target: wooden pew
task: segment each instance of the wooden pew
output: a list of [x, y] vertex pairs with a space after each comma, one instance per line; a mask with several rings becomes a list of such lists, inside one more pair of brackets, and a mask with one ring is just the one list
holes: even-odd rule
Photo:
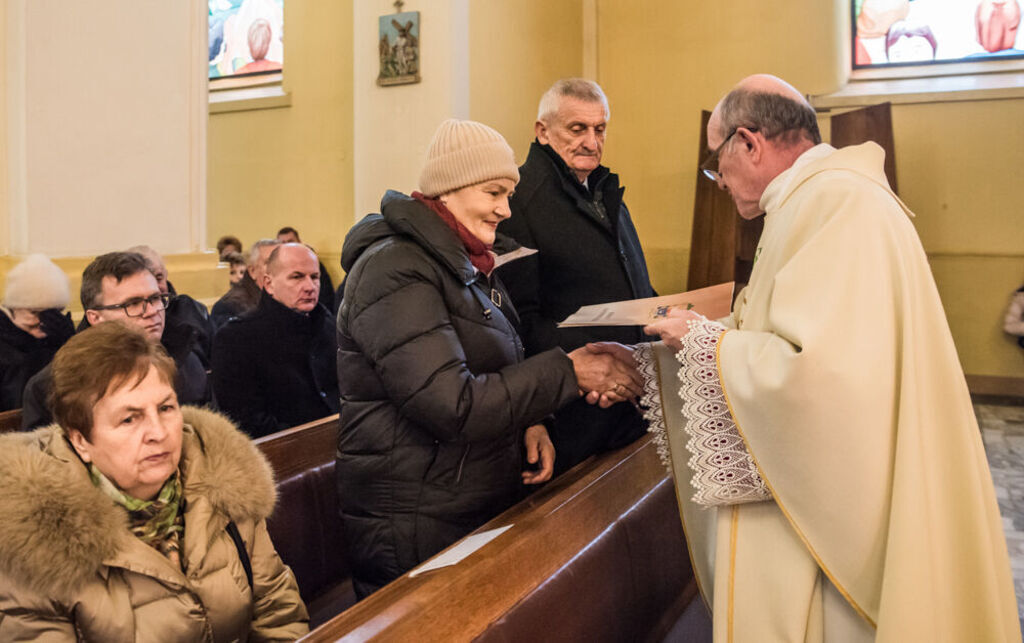
[[268, 531], [282, 560], [291, 567], [296, 576], [302, 596], [309, 609], [312, 626], [318, 625], [352, 605], [355, 601], [337, 507], [337, 494], [334, 472], [334, 463], [338, 426], [338, 414], [254, 440], [270, 462], [277, 480], [278, 500], [274, 513], [268, 521]]
[[21, 409], [14, 409], [8, 411], [0, 412], [0, 433], [2, 433], [20, 430], [22, 415]]
[[457, 641], [578, 640], [583, 641], [662, 640], [697, 596], [672, 484], [648, 435], [624, 449], [587, 460], [482, 527], [477, 532], [512, 524], [512, 528], [458, 564], [411, 578], [407, 574], [311, 632], [304, 641], [414, 640], [419, 641]]

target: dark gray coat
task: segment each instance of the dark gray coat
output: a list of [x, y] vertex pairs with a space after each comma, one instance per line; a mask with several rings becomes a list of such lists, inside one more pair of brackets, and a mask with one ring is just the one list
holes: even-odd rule
[[515, 503], [520, 491], [523, 431], [578, 395], [572, 362], [557, 348], [524, 360], [522, 345], [510, 320], [515, 314], [502, 285], [475, 271], [460, 241], [438, 216], [414, 199], [389, 191], [382, 202], [382, 215], [369, 215], [349, 232], [341, 260], [348, 274], [338, 317], [338, 377], [342, 401], [337, 463], [340, 509], [350, 553], [357, 593], [362, 597], [416, 565]]

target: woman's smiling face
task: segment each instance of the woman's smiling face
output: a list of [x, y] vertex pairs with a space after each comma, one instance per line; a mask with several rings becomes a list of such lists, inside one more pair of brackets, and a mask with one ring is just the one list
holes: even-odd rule
[[440, 199], [459, 222], [475, 237], [487, 246], [493, 245], [495, 239], [496, 229], [499, 223], [511, 215], [509, 200], [516, 186], [515, 182], [507, 178], [498, 178], [462, 188], [453, 192], [441, 195]]

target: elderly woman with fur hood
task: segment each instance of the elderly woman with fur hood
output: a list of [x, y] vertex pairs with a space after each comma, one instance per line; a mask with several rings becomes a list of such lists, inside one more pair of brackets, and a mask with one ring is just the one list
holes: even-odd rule
[[23, 393], [27, 381], [50, 362], [56, 352], [75, 331], [70, 317], [61, 312], [68, 305], [70, 298], [68, 278], [62, 270], [43, 254], [32, 254], [8, 273], [0, 311], [0, 404], [0, 412], [22, 407]]
[[101, 324], [71, 338], [53, 359], [55, 426], [0, 438], [0, 640], [179, 641], [293, 640], [308, 631], [308, 617], [291, 571], [279, 560], [264, 523], [274, 507], [275, 490], [270, 467], [251, 442], [224, 418], [207, 410], [179, 407], [173, 387], [175, 364], [157, 344], [118, 322]]

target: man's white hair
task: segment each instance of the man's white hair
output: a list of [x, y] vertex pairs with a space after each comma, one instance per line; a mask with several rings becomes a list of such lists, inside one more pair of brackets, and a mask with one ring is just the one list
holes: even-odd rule
[[604, 108], [606, 120], [610, 118], [610, 108], [606, 96], [601, 88], [596, 82], [581, 78], [565, 78], [557, 81], [544, 93], [540, 100], [537, 117], [538, 121], [548, 121], [556, 114], [563, 98], [570, 97], [586, 102], [600, 102]]
[[254, 242], [248, 254], [247, 261], [247, 266], [251, 267], [257, 265], [260, 257], [260, 249], [264, 247], [275, 247], [281, 245], [281, 243], [275, 239], [264, 238]]

